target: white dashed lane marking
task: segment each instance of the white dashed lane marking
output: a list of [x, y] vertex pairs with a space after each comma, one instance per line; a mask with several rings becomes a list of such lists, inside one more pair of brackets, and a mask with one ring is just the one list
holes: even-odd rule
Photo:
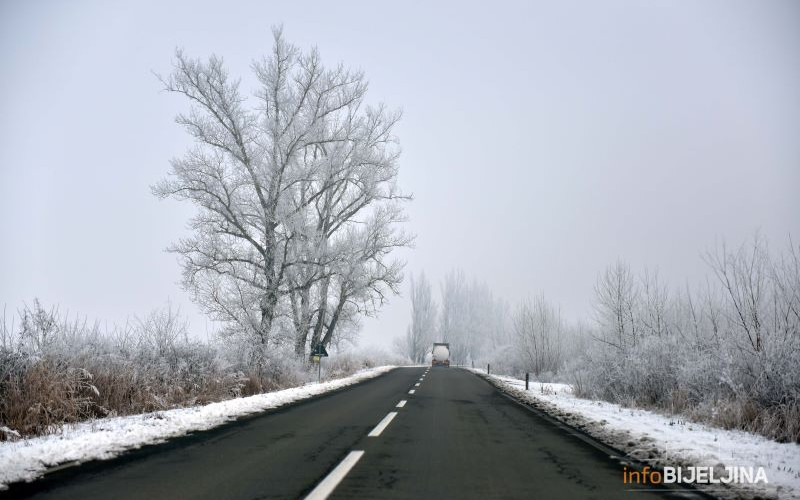
[[356, 464], [363, 455], [364, 451], [358, 450], [350, 452], [339, 464], [336, 468], [331, 471], [325, 478], [306, 498], [306, 500], [324, 500], [333, 492], [336, 487], [347, 474]]
[[397, 412], [390, 412], [384, 418], [368, 435], [368, 437], [378, 437], [394, 418], [397, 414]]
[[[305, 500], [325, 500], [332, 494], [334, 490], [361, 458], [364, 454], [364, 450], [353, 450], [311, 491]], [[389, 412], [368, 435], [368, 437], [376, 437], [380, 435], [397, 415], [397, 412]], [[428, 367], [414, 387], [419, 387], [421, 382], [423, 381], [430, 368]], [[406, 405], [407, 400], [400, 400], [395, 407], [402, 408]], [[412, 389], [407, 393], [414, 394], [416, 390]]]

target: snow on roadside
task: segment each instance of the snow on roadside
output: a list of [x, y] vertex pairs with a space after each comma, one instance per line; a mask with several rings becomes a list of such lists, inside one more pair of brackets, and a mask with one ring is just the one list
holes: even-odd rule
[[[740, 467], [764, 467], [769, 484], [741, 485], [720, 491], [720, 485], [708, 485], [714, 487], [713, 495], [728, 498], [750, 498], [754, 496], [770, 498], [800, 498], [800, 445], [793, 443], [778, 443], [758, 435], [708, 426], [645, 410], [628, 408], [606, 402], [578, 398], [572, 395], [570, 385], [562, 384], [531, 382], [529, 391], [525, 391], [524, 381], [508, 377], [491, 375], [487, 378], [497, 386], [513, 396], [526, 401], [556, 418], [591, 435], [601, 441], [625, 452], [629, 455], [652, 466], [705, 466], [722, 468], [726, 465]], [[485, 370], [471, 369], [485, 377]]]
[[128, 416], [103, 418], [68, 426], [54, 434], [16, 441], [0, 442], [0, 490], [7, 489], [8, 483], [32, 480], [44, 474], [49, 468], [60, 464], [112, 458], [124, 451], [162, 442], [195, 431], [207, 430], [238, 418], [271, 409], [358, 383], [390, 371], [395, 366], [382, 366], [361, 371], [347, 377], [320, 383], [311, 383], [304, 386], [198, 406]]

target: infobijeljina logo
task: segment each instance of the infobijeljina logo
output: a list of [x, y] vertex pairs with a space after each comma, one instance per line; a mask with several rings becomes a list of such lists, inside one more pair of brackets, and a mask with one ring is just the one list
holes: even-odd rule
[[686, 484], [768, 484], [768, 479], [763, 467], [744, 467], [728, 466], [722, 467], [700, 466], [678, 467], [665, 466], [660, 470], [646, 466], [641, 469], [629, 469], [626, 465], [623, 469], [623, 480], [624, 484], [639, 485]]

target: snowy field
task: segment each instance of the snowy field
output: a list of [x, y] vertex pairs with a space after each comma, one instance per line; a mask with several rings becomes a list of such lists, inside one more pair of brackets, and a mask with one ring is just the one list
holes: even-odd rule
[[113, 458], [124, 451], [162, 442], [195, 431], [207, 430], [238, 418], [271, 409], [358, 383], [385, 373], [396, 367], [382, 366], [361, 371], [347, 377], [320, 383], [314, 383], [294, 388], [198, 406], [120, 417], [104, 418], [65, 427], [57, 433], [13, 442], [0, 442], [0, 490], [5, 489], [9, 483], [32, 480], [46, 473], [48, 469], [58, 465]]
[[[491, 375], [489, 380], [508, 393], [531, 403], [567, 424], [581, 429], [598, 439], [650, 465], [665, 466], [705, 466], [722, 468], [726, 466], [747, 467], [764, 467], [769, 483], [720, 489], [720, 485], [714, 485], [713, 495], [725, 498], [751, 498], [756, 496], [781, 499], [800, 498], [800, 445], [792, 443], [777, 443], [761, 436], [739, 431], [726, 430], [686, 421], [676, 416], [667, 416], [644, 410], [627, 408], [611, 403], [578, 398], [572, 395], [570, 387], [565, 384], [531, 382], [529, 390], [525, 392], [524, 381], [508, 377]], [[485, 370], [472, 369], [477, 373], [485, 376]]]

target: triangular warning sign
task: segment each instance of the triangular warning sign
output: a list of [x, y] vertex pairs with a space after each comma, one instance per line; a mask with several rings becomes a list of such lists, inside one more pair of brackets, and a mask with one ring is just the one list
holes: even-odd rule
[[312, 356], [316, 356], [327, 357], [329, 356], [323, 344], [321, 343], [320, 343], [316, 345], [311, 354]]

